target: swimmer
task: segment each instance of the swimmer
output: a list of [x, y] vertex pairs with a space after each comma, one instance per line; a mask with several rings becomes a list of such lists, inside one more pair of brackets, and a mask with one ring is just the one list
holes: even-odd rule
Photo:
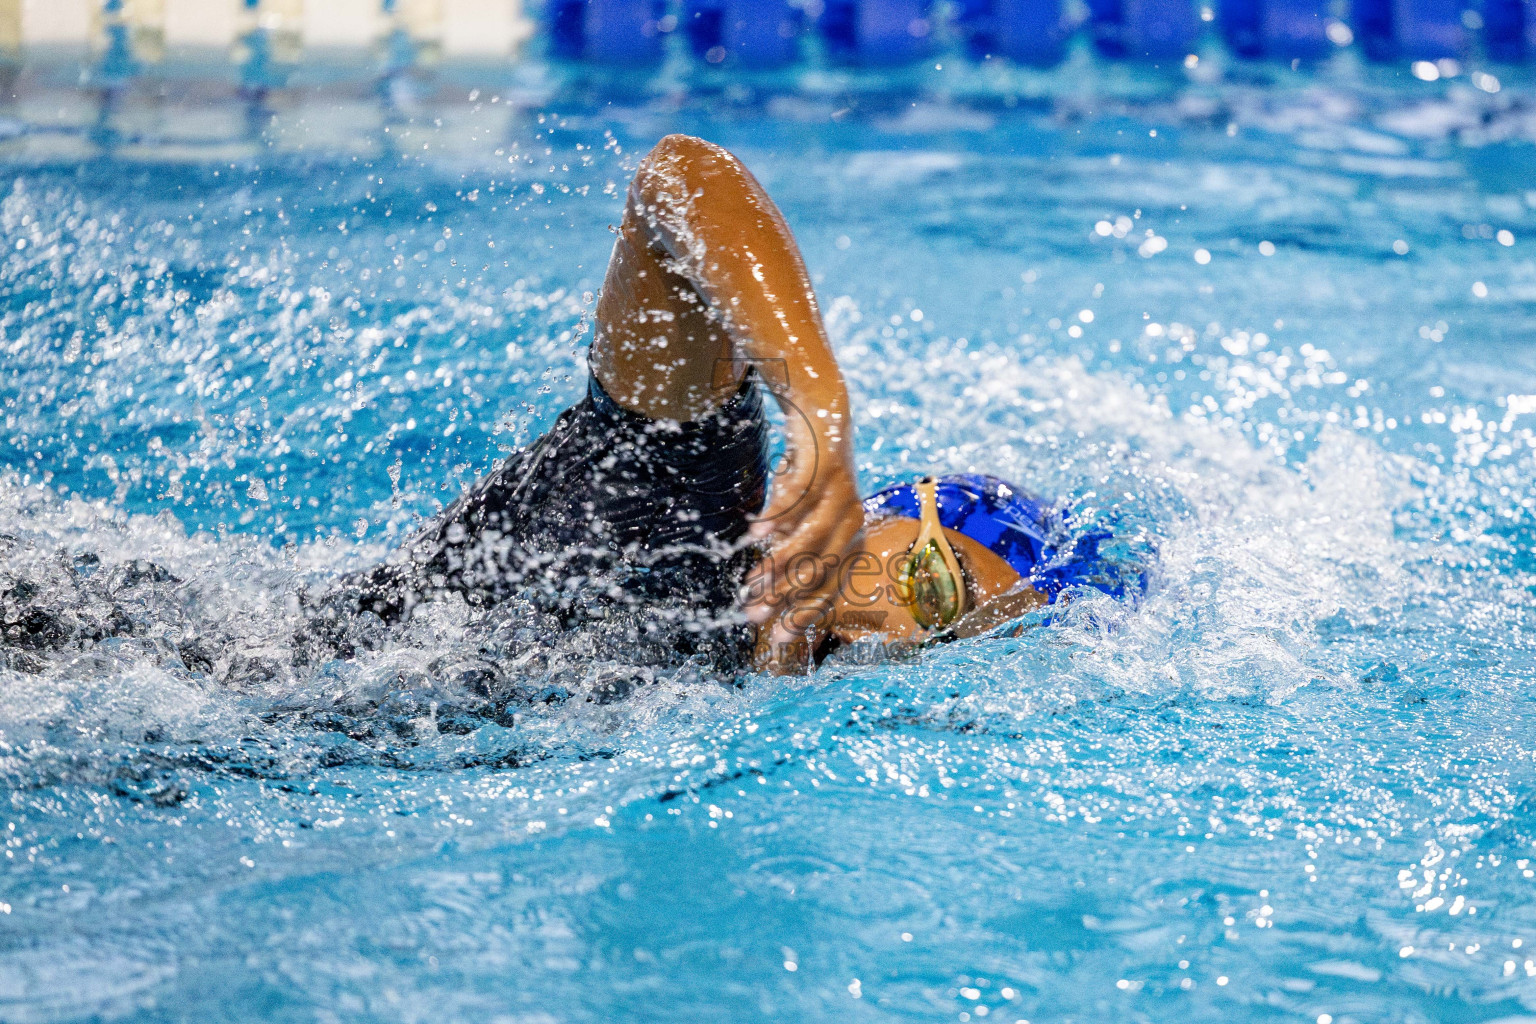
[[[980, 633], [1058, 598], [1082, 559], [1051, 557], [1043, 508], [1004, 480], [977, 474], [917, 479], [860, 499], [854, 464], [854, 426], [847, 392], [801, 255], [781, 212], [742, 163], [721, 147], [685, 135], [661, 139], [634, 176], [596, 310], [587, 393], [538, 440], [502, 461], [381, 566], [343, 582], [321, 605], [328, 615], [369, 613], [399, 623], [423, 602], [456, 592], [472, 606], [491, 607], [515, 593], [535, 594], [567, 624], [631, 612], [638, 634], [668, 633], [667, 658], [756, 665], [778, 673], [806, 671], [839, 644], [871, 641], [911, 643]], [[786, 460], [772, 475], [764, 391], [783, 411]]]

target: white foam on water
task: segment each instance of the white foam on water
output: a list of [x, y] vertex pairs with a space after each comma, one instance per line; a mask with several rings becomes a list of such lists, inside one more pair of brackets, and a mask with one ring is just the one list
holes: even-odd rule
[[[1052, 643], [1077, 644], [1072, 670], [1090, 693], [1106, 686], [1145, 694], [1190, 688], [1209, 695], [1250, 694], [1281, 702], [1320, 674], [1344, 673], [1317, 640], [1317, 623], [1340, 614], [1362, 621], [1388, 614], [1438, 585], [1431, 568], [1410, 572], [1405, 565], [1424, 558], [1397, 538], [1394, 518], [1413, 495], [1410, 460], [1389, 456], [1368, 437], [1329, 425], [1317, 430], [1311, 451], [1300, 464], [1259, 441], [1241, 413], [1221, 418], [1172, 414], [1166, 401], [1115, 371], [1090, 371], [1073, 357], [1020, 361], [1005, 352], [936, 350], [926, 359], [883, 358], [874, 327], [860, 326], [854, 306], [834, 303], [832, 319], [856, 388], [894, 455], [871, 460], [884, 474], [907, 475], [928, 469], [905, 455], [918, 452], [940, 471], [991, 471], [1051, 500], [1067, 500], [1078, 510], [1114, 511], [1124, 531], [1147, 537], [1137, 557], [1150, 557], [1149, 592], [1133, 604], [1091, 595], [1072, 606]], [[1027, 715], [1037, 701], [1026, 697], [1017, 710]], [[1233, 360], [1225, 369], [1236, 378], [1241, 360]]]

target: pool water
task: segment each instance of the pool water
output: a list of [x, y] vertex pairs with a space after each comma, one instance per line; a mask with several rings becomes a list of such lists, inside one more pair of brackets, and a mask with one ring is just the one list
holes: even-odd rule
[[[1530, 87], [1366, 83], [1300, 75], [1275, 87], [1152, 84], [1114, 99], [1064, 95], [1016, 105], [939, 97], [526, 105], [463, 90], [350, 146], [260, 139], [233, 157], [100, 139], [89, 160], [60, 157], [24, 122], [5, 143], [0, 232], [4, 670], [0, 677], [0, 1018], [9, 1021], [1511, 1021], [1536, 1019], [1536, 130]], [[866, 489], [927, 469], [991, 471], [1019, 481], [1157, 553], [1146, 598], [1133, 605], [1087, 594], [1055, 625], [957, 643], [892, 662], [838, 658], [810, 678], [721, 680], [648, 668], [626, 697], [609, 684], [636, 674], [610, 647], [444, 603], [354, 662], [295, 665], [289, 643], [300, 591], [370, 562], [581, 393], [587, 328], [629, 172], [652, 141], [680, 129], [732, 147], [776, 197], [801, 241], [853, 394]]]

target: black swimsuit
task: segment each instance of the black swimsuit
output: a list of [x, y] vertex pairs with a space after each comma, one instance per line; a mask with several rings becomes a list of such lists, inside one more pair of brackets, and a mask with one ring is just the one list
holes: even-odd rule
[[728, 615], [755, 552], [739, 543], [764, 502], [768, 478], [768, 427], [755, 374], [750, 373], [730, 401], [696, 422], [653, 420], [618, 406], [592, 377], [585, 398], [562, 414], [546, 435], [506, 458], [381, 566], [345, 579], [323, 598], [311, 621], [339, 626], [341, 616], [372, 612], [389, 624], [404, 620], [419, 602], [456, 592], [474, 607], [491, 607], [515, 594], [533, 598], [541, 609], [554, 611], [568, 628], [579, 627], [583, 619], [608, 616], [615, 606], [641, 610], [663, 605], [695, 610], [700, 615], [663, 617], [677, 625], [663, 647], [667, 661], [701, 657], [721, 668], [740, 666], [750, 646], [750, 635], [741, 616]]

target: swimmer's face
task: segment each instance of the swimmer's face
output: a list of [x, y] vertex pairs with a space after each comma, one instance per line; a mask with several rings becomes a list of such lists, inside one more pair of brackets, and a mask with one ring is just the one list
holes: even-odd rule
[[[896, 572], [918, 534], [920, 522], [906, 517], [892, 516], [868, 521], [865, 532], [864, 559], [849, 568], [834, 607], [836, 618], [834, 632], [846, 643], [879, 637], [889, 641], [920, 641], [932, 635], [918, 623], [901, 597], [901, 588], [895, 586]], [[945, 536], [964, 570], [968, 611], [950, 629], [957, 636], [973, 636], [1046, 603], [1046, 598], [1023, 581], [1019, 574], [996, 554], [962, 534], [946, 529]]]

